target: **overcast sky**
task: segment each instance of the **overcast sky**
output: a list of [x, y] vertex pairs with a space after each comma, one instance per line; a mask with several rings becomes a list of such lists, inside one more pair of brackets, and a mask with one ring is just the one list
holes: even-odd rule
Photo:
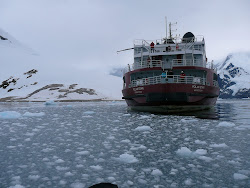
[[242, 51], [250, 51], [250, 0], [203, 0], [174, 0], [170, 1], [166, 0], [0, 0], [0, 27], [16, 38], [16, 39], [32, 48], [41, 55], [47, 57], [53, 65], [69, 66], [81, 70], [95, 69], [102, 67], [122, 66], [132, 62], [133, 58], [131, 52], [127, 52], [117, 55], [116, 51], [126, 48], [133, 47], [133, 39], [159, 39], [165, 36], [165, 16], [167, 16], [168, 21], [177, 22], [177, 33], [183, 36], [184, 33], [190, 31], [197, 35], [204, 35], [207, 47], [207, 56], [209, 60], [215, 60], [224, 58], [228, 53]]

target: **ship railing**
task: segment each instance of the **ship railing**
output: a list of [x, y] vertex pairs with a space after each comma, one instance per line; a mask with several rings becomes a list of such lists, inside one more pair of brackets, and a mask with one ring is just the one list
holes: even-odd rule
[[162, 61], [160, 60], [148, 60], [150, 61], [145, 61], [135, 62], [132, 67], [133, 69], [133, 70], [145, 68], [151, 68], [158, 67], [162, 67]]
[[[202, 51], [203, 49], [204, 48], [200, 45], [193, 45], [194, 43], [189, 44], [189, 43], [184, 44], [186, 45], [182, 45], [176, 44], [175, 46], [171, 45], [164, 47], [160, 45], [156, 45], [155, 44], [154, 49], [152, 52], [150, 46], [142, 46], [147, 50], [143, 50], [143, 54], [144, 53], [146, 52], [151, 54], [158, 53], [167, 53], [178, 52], [186, 50], [191, 50]], [[134, 55], [140, 54], [142, 53], [142, 49], [140, 48], [134, 48]]]
[[[164, 39], [149, 40], [139, 39], [134, 40], [134, 45], [137, 46], [144, 46], [142, 45], [146, 46], [150, 46], [150, 45], [153, 41], [155, 45], [160, 44], [169, 44], [171, 43], [166, 43], [166, 38], [162, 38]], [[186, 40], [189, 42], [191, 41], [194, 42], [204, 42], [204, 36], [200, 35], [198, 35], [194, 37], [193, 36], [192, 40], [188, 39], [183, 39], [182, 37], [176, 37], [172, 38], [173, 42], [176, 44], [182, 43], [186, 43]]]
[[151, 77], [134, 80], [133, 79], [129, 85], [129, 88], [134, 87], [149, 85], [161, 84], [168, 83], [174, 83], [191, 84], [206, 85], [206, 78], [197, 77], [189, 76], [185, 76], [183, 77], [179, 75], [170, 75], [166, 77], [158, 76]]
[[189, 66], [195, 66], [202, 67], [206, 67], [206, 66], [202, 61], [196, 60], [189, 60], [177, 59], [173, 59], [172, 62], [172, 67], [176, 67]]

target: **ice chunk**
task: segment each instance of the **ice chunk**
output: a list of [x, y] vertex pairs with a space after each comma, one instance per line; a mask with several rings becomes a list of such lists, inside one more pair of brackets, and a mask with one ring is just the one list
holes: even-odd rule
[[195, 143], [198, 144], [204, 145], [207, 144], [206, 141], [195, 140]]
[[220, 148], [229, 147], [224, 143], [220, 144], [211, 144], [210, 147], [216, 148]]
[[130, 143], [130, 140], [126, 139], [125, 140], [121, 140], [121, 143]]
[[116, 181], [115, 180], [115, 178], [113, 177], [108, 177], [107, 179], [112, 182]]
[[98, 165], [94, 166], [96, 165], [93, 165], [89, 167], [93, 169], [93, 170], [100, 171], [103, 169], [102, 166]]
[[190, 186], [194, 183], [192, 183], [192, 179], [189, 178], [185, 180], [184, 183], [186, 185]]
[[242, 180], [250, 178], [249, 177], [245, 175], [238, 173], [234, 173], [233, 177], [234, 177], [235, 180]]
[[79, 151], [81, 152], [76, 152], [76, 154], [81, 155], [89, 155], [91, 153], [88, 151]]
[[141, 115], [138, 119], [142, 120], [140, 119], [147, 119], [152, 117], [145, 115]]
[[211, 162], [213, 159], [209, 157], [205, 156], [199, 156], [198, 158], [207, 162]]
[[193, 156], [193, 152], [188, 148], [186, 147], [182, 147], [176, 151], [176, 154], [183, 157], [192, 157]]
[[19, 112], [13, 111], [3, 111], [5, 112], [0, 112], [0, 119], [16, 119], [21, 117], [21, 114]]
[[93, 111], [85, 111], [84, 114], [95, 114], [95, 112]]
[[198, 149], [195, 151], [194, 152], [189, 149], [190, 148], [184, 147], [182, 147], [176, 151], [176, 154], [182, 157], [198, 157], [198, 159], [201, 155], [205, 155], [207, 154], [207, 150], [202, 149]]
[[64, 171], [69, 169], [69, 167], [64, 167], [58, 166], [55, 168], [59, 171]]
[[196, 155], [206, 155], [207, 154], [207, 150], [202, 149], [198, 149], [193, 153]]
[[181, 119], [181, 122], [184, 123], [191, 123], [199, 121], [197, 119], [189, 118], [184, 118], [186, 119]]
[[35, 113], [25, 112], [23, 115], [23, 116], [28, 117], [40, 117], [45, 115], [45, 113], [43, 112]]
[[35, 181], [39, 179], [41, 177], [38, 175], [29, 175], [28, 178]]
[[134, 184], [132, 181], [128, 180], [127, 183], [130, 187], [131, 186]]
[[56, 103], [52, 100], [48, 100], [50, 101], [47, 101], [43, 104], [46, 105], [56, 105]]
[[218, 127], [231, 127], [235, 126], [235, 124], [231, 122], [222, 121], [224, 122], [220, 122], [218, 125]]
[[78, 183], [72, 183], [71, 186], [73, 188], [84, 188], [85, 186], [85, 184], [77, 182]]
[[64, 163], [64, 160], [60, 159], [58, 159], [54, 162], [59, 163]]
[[65, 175], [67, 177], [75, 175], [74, 174], [70, 172], [66, 172]]
[[119, 158], [116, 159], [119, 161], [125, 163], [134, 163], [138, 162], [138, 159], [135, 157], [133, 156], [135, 155], [131, 155], [126, 153], [121, 155], [120, 154]]
[[11, 188], [25, 188], [25, 187], [19, 184], [17, 184], [13, 186], [8, 187]]
[[155, 176], [159, 176], [163, 175], [162, 171], [161, 171], [158, 169], [154, 169], [151, 173], [151, 175]]
[[136, 128], [133, 130], [138, 131], [143, 131], [141, 132], [148, 131], [152, 131], [152, 128], [148, 126], [140, 126]]

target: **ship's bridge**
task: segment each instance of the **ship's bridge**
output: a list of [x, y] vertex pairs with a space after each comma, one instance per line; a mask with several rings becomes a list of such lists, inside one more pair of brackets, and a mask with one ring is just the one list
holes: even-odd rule
[[166, 38], [158, 40], [146, 40], [140, 39], [134, 41], [134, 63], [126, 69], [124, 73], [134, 70], [138, 69], [159, 67], [163, 69], [163, 70], [168, 69], [172, 69], [175, 67], [182, 67], [191, 66], [207, 68], [213, 68], [212, 63], [207, 63], [206, 53], [205, 48], [205, 42], [204, 37], [199, 35], [195, 37], [191, 32], [187, 32], [182, 38], [175, 37], [177, 38], [166, 39]]
[[[138, 39], [134, 40], [134, 57], [148, 56], [167, 55], [188, 54], [188, 53], [199, 54], [203, 54], [205, 50], [205, 42], [204, 37], [199, 35], [199, 36], [187, 38], [181, 38], [177, 37], [173, 39], [167, 39], [148, 40]], [[151, 44], [153, 43], [154, 45], [154, 49], [152, 50]]]

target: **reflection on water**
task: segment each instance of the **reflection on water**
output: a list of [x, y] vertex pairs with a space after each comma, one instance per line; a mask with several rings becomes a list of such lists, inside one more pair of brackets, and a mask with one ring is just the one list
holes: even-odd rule
[[219, 100], [215, 106], [210, 108], [204, 109], [192, 109], [192, 108], [181, 111], [175, 110], [177, 111], [169, 112], [154, 113], [155, 114], [171, 115], [186, 116], [193, 116], [200, 119], [222, 120], [229, 121], [233, 121], [242, 122], [244, 123], [249, 120], [250, 122], [250, 117], [249, 113], [250, 107], [250, 100]]

